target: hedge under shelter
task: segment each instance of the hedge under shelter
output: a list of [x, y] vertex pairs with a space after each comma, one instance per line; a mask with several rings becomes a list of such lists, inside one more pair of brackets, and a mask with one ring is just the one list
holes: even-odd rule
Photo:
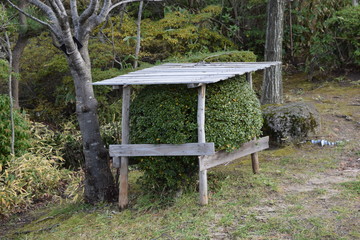
[[[110, 155], [113, 159], [113, 166], [120, 169], [120, 179], [119, 208], [125, 208], [128, 204], [128, 158], [136, 156], [199, 156], [199, 182], [200, 202], [203, 206], [208, 203], [207, 177], [207, 169], [223, 164], [228, 163], [241, 157], [251, 154], [252, 158], [253, 173], [258, 173], [258, 163], [257, 152], [268, 148], [269, 137], [265, 137], [248, 142], [244, 144], [238, 149], [230, 153], [222, 151], [215, 152], [214, 143], [207, 143], [205, 140], [205, 99], [206, 85], [226, 80], [238, 75], [242, 75], [246, 74], [247, 79], [252, 87], [252, 78], [251, 73], [260, 70], [281, 64], [281, 62], [237, 62], [203, 63], [169, 63], [140, 70], [113, 78], [93, 83], [93, 85], [109, 85], [115, 88], [122, 87], [123, 94], [122, 109], [122, 143], [118, 145], [110, 145], [109, 148]], [[130, 129], [129, 124], [130, 116], [129, 112], [130, 106], [131, 85], [155, 85], [158, 84], [185, 84], [189, 88], [198, 88], [198, 105], [197, 109], [198, 143], [170, 144], [130, 144], [129, 139]]]

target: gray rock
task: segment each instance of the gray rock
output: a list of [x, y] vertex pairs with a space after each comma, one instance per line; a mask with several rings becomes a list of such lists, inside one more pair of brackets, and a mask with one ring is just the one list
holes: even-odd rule
[[263, 130], [264, 134], [270, 136], [270, 140], [278, 144], [281, 144], [299, 141], [303, 140], [312, 133], [316, 133], [320, 128], [320, 116], [313, 104], [304, 102], [293, 102], [280, 105], [272, 105], [266, 106], [263, 110], [264, 123]]

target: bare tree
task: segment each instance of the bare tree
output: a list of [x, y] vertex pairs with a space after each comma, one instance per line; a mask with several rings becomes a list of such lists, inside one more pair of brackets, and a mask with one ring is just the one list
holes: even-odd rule
[[[88, 43], [91, 31], [104, 21], [111, 11], [122, 4], [140, 1], [138, 0], [127, 0], [117, 1], [114, 3], [110, 0], [90, 0], [85, 10], [81, 13], [78, 13], [77, 0], [70, 0], [68, 5], [65, 5], [63, 0], [50, 0], [46, 1], [38, 0], [25, 0], [26, 3], [34, 6], [42, 12], [47, 20], [41, 20], [27, 13], [17, 6], [11, 0], [7, 0], [8, 3], [28, 17], [44, 25], [50, 30], [54, 40], [59, 48], [64, 52], [74, 81], [76, 96], [76, 111], [79, 124], [82, 135], [85, 164], [84, 168], [85, 174], [85, 200], [90, 203], [94, 203], [104, 201], [111, 201], [117, 197], [117, 188], [115, 185], [113, 176], [110, 170], [108, 158], [108, 153], [101, 138], [97, 110], [98, 101], [95, 98], [92, 85], [91, 66], [88, 49]], [[147, 0], [150, 1], [160, 1], [158, 0]]]
[[[283, 26], [284, 18], [284, 14], [285, 0], [269, 0], [267, 7], [267, 28], [266, 33], [265, 56], [265, 61], [281, 61], [282, 57]], [[265, 70], [262, 88], [261, 104], [279, 104], [283, 102], [283, 90], [282, 85], [281, 66], [279, 65], [268, 68]]]

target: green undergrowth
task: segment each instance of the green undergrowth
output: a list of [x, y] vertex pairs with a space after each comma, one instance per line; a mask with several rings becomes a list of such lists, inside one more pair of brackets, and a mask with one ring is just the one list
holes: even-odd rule
[[[34, 221], [27, 225], [8, 234], [8, 238], [21, 239], [216, 239], [216, 236], [226, 236], [232, 239], [354, 239], [357, 235], [356, 226], [347, 226], [344, 232], [336, 231], [335, 226], [342, 229], [352, 217], [352, 209], [351, 198], [343, 198], [349, 203], [333, 206], [329, 209], [330, 216], [312, 213], [308, 207], [310, 199], [316, 198], [320, 199], [328, 194], [328, 190], [318, 187], [308, 192], [303, 193], [286, 191], [286, 185], [295, 185], [305, 181], [314, 174], [313, 169], [319, 169], [324, 172], [333, 169], [339, 160], [329, 161], [331, 154], [336, 160], [338, 155], [342, 154], [346, 147], [322, 148], [311, 145], [289, 146], [283, 149], [275, 149], [266, 151], [259, 154], [261, 162], [261, 174], [255, 175], [251, 173], [251, 162], [248, 156], [232, 164], [221, 166], [209, 171], [209, 205], [201, 207], [198, 203], [198, 194], [196, 189], [185, 191], [172, 198], [151, 195], [144, 192], [136, 183], [137, 178], [141, 176], [141, 172], [134, 170], [130, 173], [130, 207], [119, 213], [116, 204], [103, 204], [92, 206], [81, 203], [65, 203], [51, 207], [44, 212]], [[359, 183], [355, 181], [340, 185], [339, 189], [345, 194], [357, 194]], [[298, 177], [303, 176], [302, 182]]]
[[[92, 206], [81, 203], [70, 203], [64, 202], [32, 212], [34, 220], [27, 224], [9, 231], [4, 239], [158, 239], [320, 239], [360, 239], [358, 220], [360, 216], [357, 204], [359, 197], [359, 178], [344, 178], [345, 182], [331, 183], [336, 178], [344, 175], [332, 175], [328, 173], [339, 171], [340, 163], [345, 159], [358, 159], [360, 155], [358, 141], [352, 140], [350, 135], [349, 140], [340, 145], [323, 147], [306, 142], [298, 145], [291, 145], [281, 148], [267, 150], [259, 153], [260, 165], [260, 174], [256, 175], [252, 174], [250, 157], [245, 157], [227, 165], [214, 168], [208, 171], [209, 187], [209, 205], [199, 206], [197, 189], [189, 189], [176, 193], [177, 196], [151, 195], [137, 183], [137, 179], [143, 175], [139, 170], [130, 171], [130, 205], [128, 209], [119, 212], [116, 204], [103, 204]], [[337, 83], [328, 84], [319, 88], [304, 88], [304, 93], [296, 96], [317, 102], [313, 97], [317, 94], [321, 96], [321, 101], [334, 101], [334, 109], [343, 112], [353, 110], [353, 106], [347, 106], [346, 100], [353, 96], [354, 89], [342, 86], [337, 93], [336, 89]], [[323, 107], [318, 110], [323, 114], [330, 114], [332, 103], [319, 101], [318, 104]], [[326, 131], [332, 131], [330, 119], [326, 118], [322, 121]], [[324, 181], [317, 184], [311, 182], [315, 179]], [[341, 97], [333, 100], [330, 94]], [[16, 221], [18, 216], [11, 218]], [[345, 109], [338, 109], [339, 105]]]

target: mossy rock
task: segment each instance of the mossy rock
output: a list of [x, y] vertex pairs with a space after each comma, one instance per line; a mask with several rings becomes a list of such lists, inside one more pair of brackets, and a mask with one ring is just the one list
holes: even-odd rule
[[312, 104], [303, 102], [294, 102], [281, 105], [271, 105], [267, 106], [263, 109], [263, 113], [264, 121], [263, 131], [265, 135], [269, 135], [272, 143], [279, 144], [284, 144], [303, 140], [311, 134], [317, 132], [320, 126], [320, 116], [317, 110]]
[[[179, 144], [197, 142], [197, 89], [190, 89], [183, 85], [156, 85], [143, 88], [132, 102], [131, 113], [131, 143]], [[206, 95], [206, 141], [215, 143], [216, 150], [222, 150], [231, 151], [238, 148], [244, 143], [260, 135], [262, 124], [262, 116], [259, 102], [254, 92], [243, 78], [236, 78], [208, 85]], [[198, 162], [197, 157], [142, 157], [139, 163], [139, 168], [144, 171], [143, 181], [153, 190], [176, 189], [194, 183], [193, 178], [198, 170]]]

